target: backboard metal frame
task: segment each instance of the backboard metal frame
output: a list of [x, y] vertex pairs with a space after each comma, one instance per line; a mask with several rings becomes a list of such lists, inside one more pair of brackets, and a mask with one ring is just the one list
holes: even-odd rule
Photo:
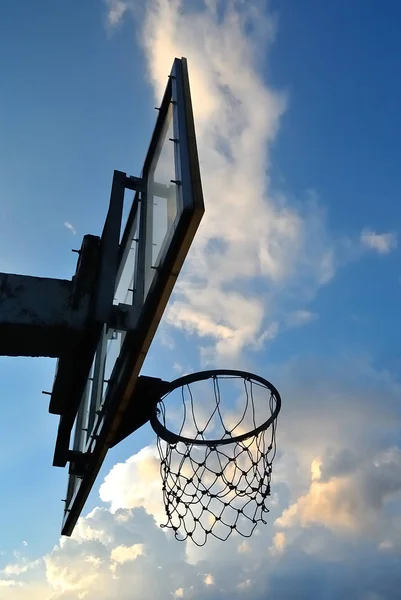
[[[154, 394], [150, 393], [147, 378], [139, 377], [142, 366], [177, 278], [204, 213], [204, 207], [186, 58], [174, 61], [140, 178], [128, 177], [122, 173], [118, 174], [119, 188], [113, 219], [113, 225], [119, 220], [121, 228], [122, 203], [125, 188], [137, 190], [120, 244], [120, 227], [113, 228], [108, 238], [111, 245], [102, 253], [103, 259], [97, 290], [102, 295], [95, 308], [96, 342], [87, 371], [89, 377], [82, 387], [78, 401], [72, 402], [69, 412], [63, 414], [60, 423], [58, 452], [56, 447], [55, 464], [66, 459], [70, 462], [69, 479], [62, 531], [62, 535], [70, 535], [80, 514], [109, 448], [149, 420]], [[148, 229], [149, 217], [146, 211], [153, 210], [153, 198], [148, 195], [148, 182], [152, 166], [171, 105], [173, 114], [174, 137], [169, 140], [174, 146], [175, 178], [169, 183], [176, 187], [177, 217], [164, 242], [155, 265], [148, 265], [152, 241]], [[135, 284], [132, 290], [132, 302], [112, 304], [122, 273], [122, 267], [133, 242], [137, 244], [135, 271]], [[104, 382], [106, 348], [109, 338], [115, 332], [119, 332], [121, 347], [109, 380]], [[149, 289], [145, 289], [145, 271], [150, 268], [154, 269]], [[75, 420], [74, 447], [69, 450], [69, 442]], [[136, 240], [132, 236], [139, 221], [139, 234]], [[142, 386], [142, 394], [135, 394], [137, 385]]]
[[[125, 188], [134, 185], [124, 172], [114, 171], [109, 207], [101, 237], [97, 238], [96, 259], [88, 263], [93, 273], [89, 274], [94, 280], [94, 292], [89, 313], [90, 317], [85, 331], [74, 339], [74, 343], [66, 347], [58, 360], [49, 409], [50, 414], [60, 414], [60, 419], [53, 462], [54, 466], [65, 466], [68, 460], [68, 451], [72, 429], [87, 382], [88, 376], [105, 322], [110, 322], [113, 317], [113, 300], [115, 288], [116, 274], [120, 256], [119, 244]], [[95, 253], [92, 242], [91, 246], [87, 252], [84, 246], [80, 249], [80, 261], [85, 262], [86, 252]]]

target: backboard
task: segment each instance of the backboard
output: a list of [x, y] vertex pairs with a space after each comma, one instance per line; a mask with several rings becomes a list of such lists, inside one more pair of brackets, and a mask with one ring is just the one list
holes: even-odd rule
[[[174, 61], [140, 177], [129, 177], [117, 170], [114, 175], [109, 211], [99, 246], [99, 259], [95, 287], [92, 324], [81, 344], [70, 350], [69, 359], [60, 357], [49, 410], [61, 416], [53, 464], [63, 467], [69, 461], [69, 476], [62, 531], [65, 536], [71, 534], [109, 448], [149, 420], [149, 408], [146, 404], [146, 396], [139, 404], [138, 393], [134, 396], [142, 366], [177, 278], [204, 212], [204, 208], [186, 59], [182, 58]], [[123, 231], [122, 226], [124, 194], [127, 189], [136, 192]]]

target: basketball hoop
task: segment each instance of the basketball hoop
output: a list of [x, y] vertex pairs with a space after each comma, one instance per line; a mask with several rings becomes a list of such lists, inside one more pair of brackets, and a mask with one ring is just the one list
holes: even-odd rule
[[276, 452], [275, 436], [277, 419], [281, 406], [281, 398], [275, 387], [263, 378], [247, 372], [231, 370], [211, 370], [188, 375], [173, 381], [157, 404], [149, 421], [157, 435], [157, 444], [161, 462], [162, 491], [167, 520], [162, 526], [173, 529], [176, 539], [183, 541], [189, 538], [199, 546], [204, 545], [209, 534], [224, 541], [234, 532], [249, 538], [259, 522], [266, 523], [264, 516], [268, 513], [267, 499], [270, 495], [272, 465]]

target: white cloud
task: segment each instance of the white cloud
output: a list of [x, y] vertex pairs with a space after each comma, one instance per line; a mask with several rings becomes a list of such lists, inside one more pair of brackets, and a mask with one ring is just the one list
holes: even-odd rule
[[243, 591], [248, 590], [252, 587], [252, 583], [251, 579], [246, 579], [238, 584], [237, 586], [238, 590]]
[[396, 522], [388, 513], [387, 508], [393, 500], [398, 504], [401, 494], [401, 449], [393, 448], [368, 460], [360, 458], [360, 462], [352, 472], [340, 475], [333, 475], [327, 479], [314, 477], [306, 494], [298, 498], [276, 521], [276, 527], [293, 530], [323, 526], [345, 540], [363, 538], [366, 543], [372, 539], [376, 539], [380, 549], [392, 549], [392, 542], [387, 539], [381, 541], [393, 528], [398, 536], [401, 530], [395, 526]]
[[242, 541], [238, 546], [237, 551], [241, 554], [249, 553], [251, 550], [250, 544], [246, 541]]
[[[289, 365], [279, 377], [292, 380], [288, 387], [284, 383], [279, 387], [287, 401], [279, 426], [279, 447], [285, 450], [275, 463], [273, 480], [276, 486], [291, 483], [291, 501], [276, 522], [276, 526], [285, 529], [290, 547], [292, 532], [313, 531], [323, 527], [344, 540], [351, 536], [356, 539], [376, 539], [378, 543], [392, 538], [391, 532], [400, 528], [393, 504], [401, 499], [401, 451], [398, 445], [398, 433], [401, 417], [398, 402], [401, 387], [384, 372], [376, 372], [364, 361], [337, 360], [335, 366], [328, 369], [322, 363]], [[380, 411], [377, 411], [377, 396], [381, 396]]]
[[391, 232], [379, 234], [369, 229], [364, 229], [361, 233], [360, 237], [362, 245], [366, 247], [375, 251], [380, 254], [388, 254], [397, 247], [397, 238], [396, 234]]
[[286, 96], [265, 82], [260, 56], [267, 55], [276, 30], [276, 19], [258, 3], [233, 0], [223, 4], [214, 1], [202, 2], [195, 7], [181, 0], [151, 0], [142, 13], [135, 3], [109, 0], [109, 21], [118, 22], [129, 8], [139, 19], [150, 79], [154, 89], [156, 103], [160, 101], [174, 57], [185, 55], [188, 59], [206, 209], [206, 213], [167, 311], [164, 323], [202, 338], [201, 360], [206, 364], [234, 362], [244, 348], [260, 349], [287, 327], [307, 324], [315, 316], [306, 308], [297, 305], [309, 302], [319, 288], [331, 281], [340, 265], [358, 257], [357, 244], [347, 239], [334, 239], [329, 233], [315, 191], [308, 190], [304, 202], [295, 202], [273, 189], [270, 183], [270, 150], [279, 130], [280, 120], [286, 108]]
[[393, 544], [391, 541], [385, 540], [379, 544], [379, 549], [384, 551], [393, 549]]
[[305, 325], [313, 321], [317, 318], [317, 314], [308, 310], [303, 309], [299, 309], [289, 313], [286, 321], [286, 325], [290, 327], [297, 327]]
[[9, 580], [11, 579], [4, 580], [0, 579], [0, 587], [19, 587], [23, 585], [22, 583], [14, 580]]
[[[125, 463], [119, 463], [113, 467], [101, 486], [99, 491], [101, 499], [105, 502], [110, 503], [110, 508], [114, 512], [121, 508], [132, 508], [144, 506], [148, 512], [156, 517], [159, 522], [164, 520], [165, 515], [161, 492], [160, 469], [160, 461], [156, 447], [145, 447], [136, 454], [128, 459]], [[131, 483], [135, 481], [135, 486]]]
[[20, 563], [14, 563], [6, 565], [0, 572], [7, 576], [14, 575], [19, 575], [37, 567], [41, 562], [36, 560], [37, 561], [24, 561]]
[[128, 3], [123, 0], [106, 0], [107, 8], [107, 22], [109, 27], [114, 28], [120, 24], [128, 8]]
[[111, 555], [111, 560], [121, 564], [126, 562], [135, 560], [139, 556], [143, 555], [144, 551], [143, 548], [143, 544], [135, 544], [131, 546], [122, 545], [118, 546], [112, 550]]
[[275, 139], [286, 104], [285, 96], [265, 83], [258, 65], [262, 51], [267, 51], [275, 29], [275, 20], [254, 3], [230, 2], [220, 6], [211, 1], [188, 10], [188, 4], [175, 0], [155, 0], [147, 4], [142, 38], [156, 99], [160, 99], [174, 56], [188, 56], [206, 208], [206, 213], [186, 264], [185, 271], [175, 288], [175, 296], [166, 313], [167, 323], [206, 339], [203, 354], [211, 362], [229, 357], [232, 362], [244, 347], [260, 347], [271, 338], [270, 327], [273, 322], [276, 334], [280, 329], [280, 320], [286, 313], [300, 310], [293, 302], [311, 297], [319, 286], [326, 284], [334, 276], [337, 266], [336, 244], [329, 239], [322, 212], [316, 201], [316, 195], [310, 193], [307, 203], [296, 205], [271, 189], [269, 177], [270, 147]]
[[286, 545], [286, 537], [285, 533], [280, 531], [275, 534], [273, 538], [273, 543], [270, 549], [270, 553], [273, 554], [281, 554], [284, 552]]
[[73, 233], [73, 235], [76, 235], [77, 232], [76, 229], [70, 222], [66, 221], [64, 223], [64, 227]]

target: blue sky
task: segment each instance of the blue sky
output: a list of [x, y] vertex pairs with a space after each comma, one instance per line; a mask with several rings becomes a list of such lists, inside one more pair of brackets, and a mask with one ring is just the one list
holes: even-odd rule
[[[143, 372], [168, 378], [207, 366], [245, 367], [271, 379], [284, 395], [271, 524], [245, 546], [226, 545], [223, 560], [221, 548], [212, 544], [203, 554], [167, 539], [151, 519], [160, 515], [154, 496], [158, 488], [150, 428], [123, 442], [106, 460], [75, 539], [58, 543], [67, 472], [51, 467], [57, 423], [40, 391], [52, 388], [54, 361], [0, 358], [3, 397], [0, 524], [1, 599], [42, 598], [57, 599], [131, 597], [134, 584], [145, 599], [161, 597], [161, 589], [178, 598], [335, 598], [343, 596], [372, 600], [395, 598], [399, 583], [401, 463], [399, 393], [400, 356], [397, 329], [401, 289], [400, 254], [400, 107], [401, 100], [399, 27], [401, 8], [396, 1], [309, 2], [184, 2], [153, 0], [141, 8], [127, 0], [88, 0], [79, 4], [3, 0], [0, 7], [0, 267], [2, 271], [71, 279], [77, 258], [70, 250], [79, 246], [84, 233], [101, 233], [114, 168], [139, 176], [158, 104], [174, 56], [188, 56], [206, 206], [206, 216]], [[167, 567], [166, 556], [171, 556], [168, 584], [160, 573]], [[238, 571], [234, 582], [226, 575]], [[216, 252], [216, 240], [225, 252]]]

